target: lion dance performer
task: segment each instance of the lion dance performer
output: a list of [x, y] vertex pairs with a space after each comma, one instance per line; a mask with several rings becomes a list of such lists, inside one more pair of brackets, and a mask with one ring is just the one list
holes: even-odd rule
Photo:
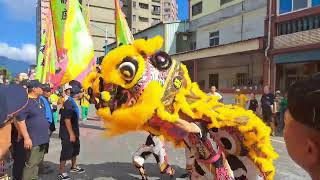
[[[207, 177], [214, 179], [273, 179], [275, 172], [273, 161], [277, 156], [270, 142], [270, 129], [252, 112], [230, 105], [225, 105], [201, 91], [196, 83], [192, 83], [188, 74], [187, 68], [179, 62], [174, 60], [166, 53], [160, 50], [164, 39], [158, 36], [147, 40], [139, 39], [128, 45], [122, 45], [109, 52], [101, 64], [101, 74], [93, 72], [84, 80], [84, 87], [92, 90], [91, 96], [101, 99], [97, 105], [97, 114], [105, 120], [108, 135], [113, 136], [135, 131], [148, 131], [155, 135], [162, 135], [177, 146], [183, 146], [189, 149], [191, 159], [188, 163], [192, 179], [200, 179]], [[211, 138], [215, 145], [210, 142]]]

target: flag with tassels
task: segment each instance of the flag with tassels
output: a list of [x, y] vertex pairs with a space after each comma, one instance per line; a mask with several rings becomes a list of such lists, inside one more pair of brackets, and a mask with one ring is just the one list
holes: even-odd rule
[[44, 17], [46, 22], [46, 26], [41, 36], [41, 41], [40, 48], [38, 54], [37, 64], [36, 73], [36, 79], [37, 79], [42, 83], [50, 83], [50, 77], [54, 76], [55, 72], [55, 64], [57, 59], [56, 56], [54, 40], [53, 32], [53, 27], [52, 25], [50, 12], [49, 11], [45, 17]]
[[116, 27], [116, 40], [117, 46], [122, 45], [132, 44], [134, 40], [134, 39], [128, 25], [124, 15], [121, 9], [120, 5], [119, 0], [114, 0], [115, 2], [115, 9]]
[[52, 15], [55, 39], [58, 57], [57, 72], [51, 80], [55, 87], [65, 84], [72, 80], [77, 80], [81, 82], [86, 75], [94, 68], [95, 64], [93, 42], [89, 33], [85, 20], [81, 11], [80, 6], [78, 0], [50, 0], [51, 6]]

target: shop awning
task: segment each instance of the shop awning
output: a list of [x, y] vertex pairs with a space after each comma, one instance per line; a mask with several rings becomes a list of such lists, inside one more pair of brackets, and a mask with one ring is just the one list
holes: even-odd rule
[[316, 50], [308, 51], [296, 52], [283, 54], [275, 55], [274, 58], [275, 63], [279, 64], [288, 63], [309, 62], [307, 61], [320, 61], [320, 49]]

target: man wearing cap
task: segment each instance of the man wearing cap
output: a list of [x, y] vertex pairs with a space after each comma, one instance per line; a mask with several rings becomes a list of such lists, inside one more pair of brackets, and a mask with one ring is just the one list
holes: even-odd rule
[[299, 81], [292, 85], [288, 90], [288, 109], [285, 114], [285, 120], [284, 137], [289, 154], [294, 161], [308, 172], [313, 180], [318, 180], [320, 177], [320, 102], [320, 73], [310, 78], [302, 81]]
[[[3, 159], [5, 155], [8, 151], [10, 146], [11, 146], [11, 123], [14, 115], [15, 115], [20, 111], [26, 106], [28, 102], [28, 98], [27, 93], [24, 88], [19, 85], [10, 85], [6, 86], [0, 86], [0, 132], [1, 136], [0, 141], [0, 160], [0, 164], [4, 166], [0, 168], [3, 172], [7, 171], [5, 169], [7, 168], [4, 159]], [[0, 174], [0, 179], [5, 178], [5, 172], [4, 174]]]
[[[52, 133], [56, 130], [53, 118], [53, 112], [49, 99], [52, 93], [51, 91], [52, 91], [50, 84], [45, 84], [42, 86], [43, 94], [44, 95], [40, 96], [40, 102], [41, 102], [43, 107], [44, 107], [45, 112], [45, 116], [49, 126], [49, 137], [51, 137]], [[42, 160], [40, 165], [39, 172], [42, 174], [46, 174], [50, 172], [49, 166], [45, 166], [45, 165]], [[45, 154], [47, 154], [49, 149], [49, 144], [48, 142], [45, 152]]]
[[81, 99], [81, 89], [77, 86], [71, 87], [70, 95], [72, 96], [65, 100], [63, 105], [63, 109], [61, 111], [61, 115], [59, 135], [61, 139], [62, 148], [60, 158], [59, 176], [58, 174], [59, 179], [66, 180], [70, 179], [69, 175], [66, 172], [65, 167], [66, 161], [71, 160], [72, 165], [71, 168], [71, 172], [78, 173], [83, 173], [86, 171], [78, 166], [77, 165], [77, 157], [80, 152], [80, 143], [79, 136], [80, 138], [79, 125], [78, 123], [80, 115], [80, 111], [78, 106], [76, 102]]
[[26, 150], [26, 159], [25, 166], [23, 170], [23, 179], [26, 180], [38, 179], [38, 175], [39, 165], [43, 158], [46, 149], [46, 145], [49, 141], [49, 136], [48, 131], [49, 127], [45, 115], [45, 111], [43, 106], [40, 101], [39, 97], [43, 92], [41, 88], [42, 85], [36, 80], [31, 80], [27, 86], [28, 90], [29, 101], [24, 109], [19, 112], [16, 116], [17, 123], [19, 132], [23, 138], [24, 146]]

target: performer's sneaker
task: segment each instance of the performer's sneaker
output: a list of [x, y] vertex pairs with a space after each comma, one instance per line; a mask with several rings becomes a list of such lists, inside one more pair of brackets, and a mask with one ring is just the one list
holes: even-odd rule
[[76, 168], [71, 168], [70, 172], [77, 173], [81, 173], [79, 174], [84, 173], [85, 173], [85, 170], [81, 168], [78, 166], [74, 167]]
[[58, 175], [59, 180], [70, 180], [71, 179], [68, 175], [67, 173], [63, 173]]

